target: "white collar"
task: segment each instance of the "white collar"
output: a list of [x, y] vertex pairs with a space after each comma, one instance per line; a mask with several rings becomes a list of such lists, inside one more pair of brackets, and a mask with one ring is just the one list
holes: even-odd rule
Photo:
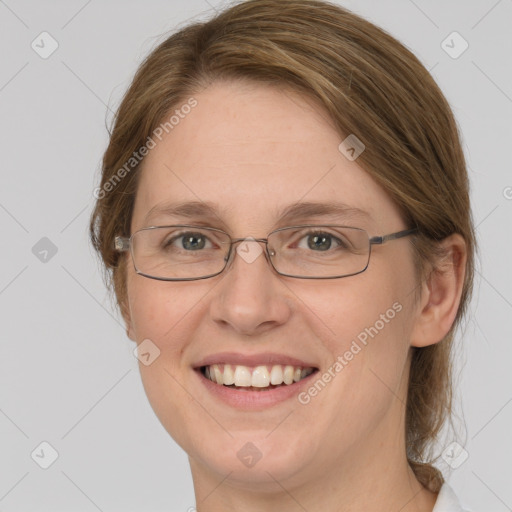
[[433, 510], [432, 512], [469, 512], [463, 509], [455, 493], [451, 487], [446, 483], [444, 483], [441, 488]]

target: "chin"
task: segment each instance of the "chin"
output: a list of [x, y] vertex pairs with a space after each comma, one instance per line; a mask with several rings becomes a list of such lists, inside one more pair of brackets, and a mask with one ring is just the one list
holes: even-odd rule
[[308, 456], [307, 442], [291, 438], [284, 429], [280, 434], [264, 432], [239, 433], [233, 432], [232, 438], [227, 435], [220, 438], [207, 438], [200, 436], [198, 440], [190, 439], [184, 448], [190, 456], [193, 469], [210, 473], [216, 474], [219, 481], [225, 478], [233, 485], [241, 489], [270, 493], [282, 488], [278, 485], [289, 486], [294, 486], [311, 479], [304, 473], [309, 473], [314, 454], [318, 454], [310, 442], [311, 452]]

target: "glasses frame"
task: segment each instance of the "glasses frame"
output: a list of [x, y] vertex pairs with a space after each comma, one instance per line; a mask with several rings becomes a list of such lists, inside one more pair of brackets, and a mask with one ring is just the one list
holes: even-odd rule
[[[183, 224], [177, 225], [153, 226], [146, 227], [136, 231], [129, 237], [115, 236], [114, 243], [114, 247], [116, 251], [121, 253], [130, 251], [133, 265], [136, 273], [144, 277], [160, 281], [192, 281], [205, 279], [214, 277], [220, 274], [226, 269], [230, 262], [234, 244], [250, 239], [253, 241], [265, 244], [265, 252], [266, 258], [272, 268], [278, 275], [300, 279], [338, 279], [360, 274], [368, 268], [371, 256], [373, 245], [381, 245], [387, 242], [405, 237], [414, 234], [418, 232], [418, 228], [413, 228], [399, 231], [383, 235], [371, 237], [365, 229], [343, 225], [321, 224], [308, 224], [289, 226], [276, 229], [269, 233], [266, 238], [261, 238], [255, 239], [251, 237], [237, 238], [233, 238], [226, 232], [217, 228], [203, 226]], [[285, 230], [295, 228], [323, 228], [321, 227], [340, 228], [348, 228], [361, 231], [367, 235], [369, 242], [369, 249], [367, 262], [364, 268], [357, 272], [335, 276], [324, 276], [320, 277], [312, 276], [300, 276], [283, 273], [277, 270], [272, 261], [272, 257], [275, 253], [271, 254], [268, 245], [268, 238], [274, 233]], [[225, 261], [223, 268], [218, 272], [204, 276], [188, 278], [168, 278], [156, 277], [143, 273], [136, 267], [132, 240], [133, 236], [142, 231], [164, 228], [173, 228], [171, 227], [200, 229], [222, 233], [228, 237], [230, 246]]]

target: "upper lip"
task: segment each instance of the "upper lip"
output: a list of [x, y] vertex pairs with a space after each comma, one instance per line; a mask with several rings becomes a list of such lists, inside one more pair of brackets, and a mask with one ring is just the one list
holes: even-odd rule
[[192, 366], [198, 368], [215, 364], [229, 364], [246, 366], [271, 365], [273, 364], [288, 365], [305, 368], [317, 368], [317, 365], [305, 361], [300, 359], [282, 354], [273, 353], [245, 354], [234, 352], [223, 352], [206, 356], [197, 363]]

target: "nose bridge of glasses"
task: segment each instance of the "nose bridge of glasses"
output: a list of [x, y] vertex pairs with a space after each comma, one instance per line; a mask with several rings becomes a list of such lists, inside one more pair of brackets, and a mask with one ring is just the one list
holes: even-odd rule
[[[262, 252], [266, 260], [270, 262], [268, 259], [268, 239], [266, 238], [242, 237], [244, 238], [231, 238], [229, 246], [229, 251], [225, 256], [226, 265], [233, 259], [232, 255], [235, 252], [247, 263], [252, 263]], [[242, 244], [237, 247], [234, 252], [233, 250], [234, 244]], [[265, 251], [261, 247], [261, 243], [265, 244]]]
[[246, 237], [242, 238], [232, 238], [231, 241], [231, 245], [242, 242], [255, 242], [268, 244], [268, 239], [266, 238], [261, 238]]

